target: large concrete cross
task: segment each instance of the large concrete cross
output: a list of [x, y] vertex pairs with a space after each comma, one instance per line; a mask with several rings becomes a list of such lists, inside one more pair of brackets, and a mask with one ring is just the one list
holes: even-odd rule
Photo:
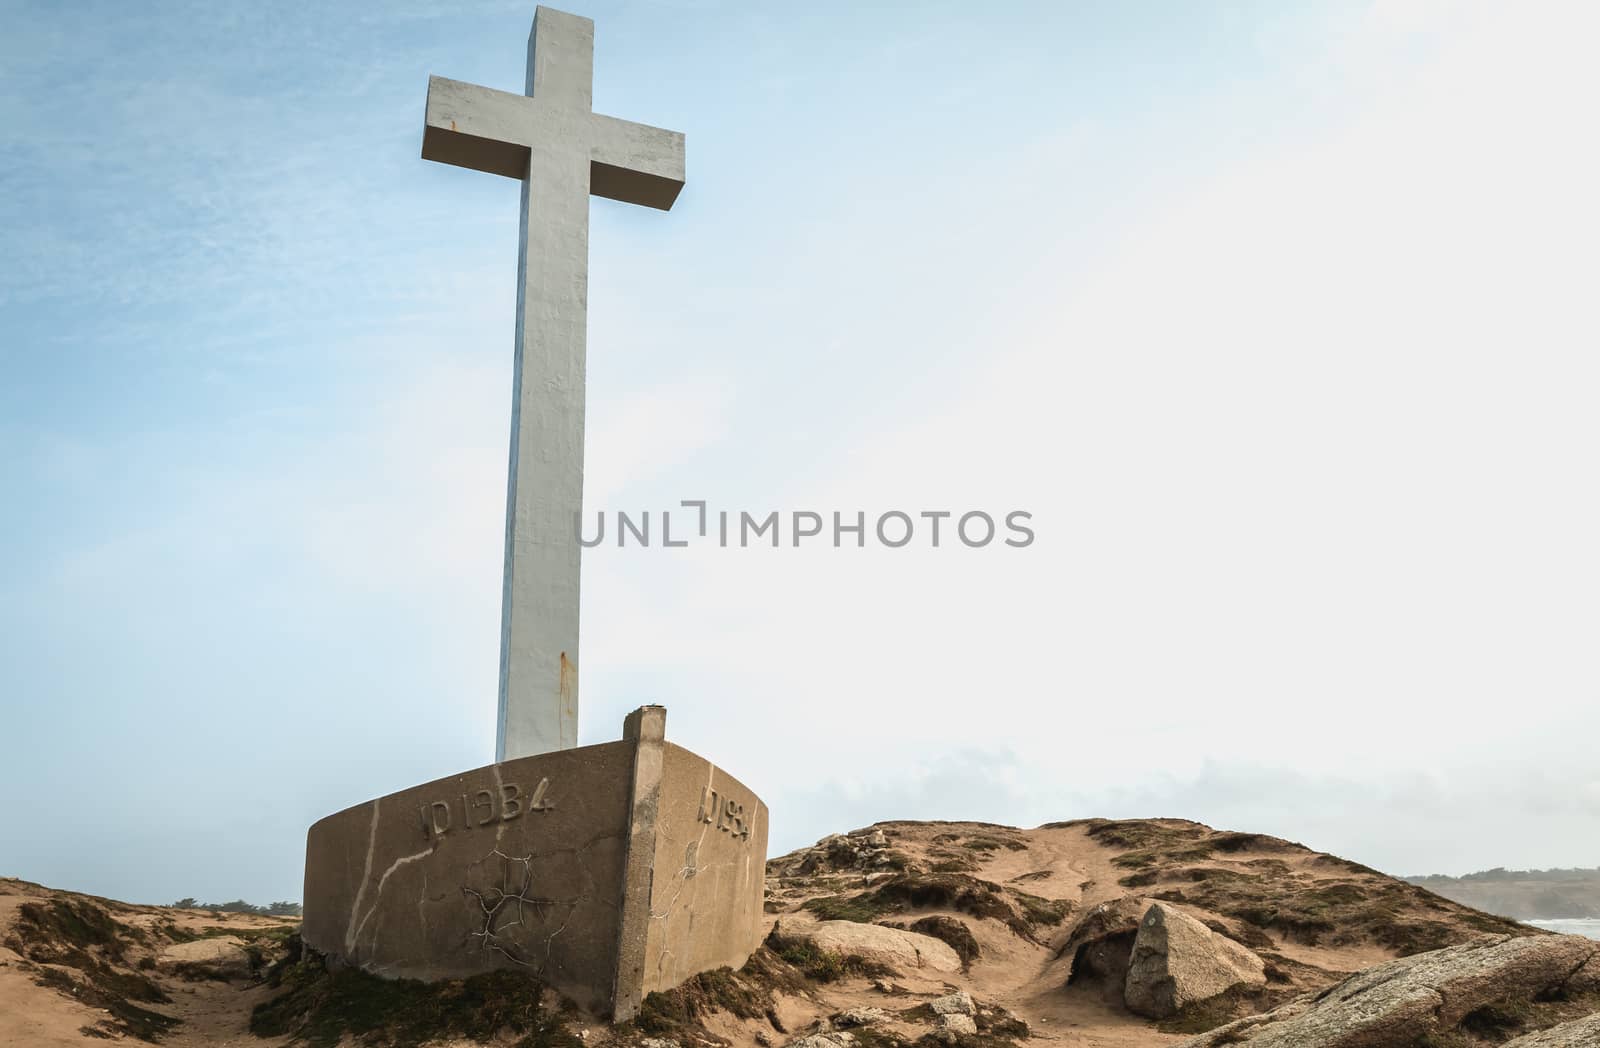
[[684, 136], [679, 133], [592, 113], [593, 21], [539, 6], [529, 40], [525, 95], [503, 92], [438, 77], [430, 77], [422, 157], [522, 180], [521, 231], [502, 614], [497, 762], [577, 746], [580, 549], [576, 527], [581, 504], [584, 437], [588, 215], [590, 194], [666, 210], [672, 206], [684, 182]]

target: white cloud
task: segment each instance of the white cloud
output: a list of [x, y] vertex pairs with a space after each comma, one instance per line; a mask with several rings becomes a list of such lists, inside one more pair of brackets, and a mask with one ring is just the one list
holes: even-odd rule
[[[931, 762], [975, 739], [1006, 739], [1033, 784], [1138, 784], [1157, 772], [1193, 778], [1212, 760], [1360, 779], [1371, 788], [1347, 792], [1340, 818], [1370, 820], [1380, 836], [1406, 818], [1380, 786], [1409, 769], [1450, 791], [1474, 782], [1487, 762], [1578, 769], [1556, 736], [1599, 729], [1588, 640], [1599, 626], [1589, 595], [1600, 588], [1600, 500], [1586, 483], [1600, 439], [1593, 311], [1600, 150], [1582, 129], [1600, 80], [1585, 55], [1587, 8], [1563, 8], [1556, 22], [1500, 6], [1435, 25], [1420, 14], [1399, 19], [1399, 30], [1442, 32], [1425, 64], [1375, 79], [1364, 111], [1265, 151], [1134, 228], [1090, 277], [1063, 284], [1046, 266], [1008, 331], [968, 348], [938, 399], [879, 420], [879, 433], [809, 486], [785, 490], [785, 508], [1025, 508], [1035, 511], [1040, 541], [1024, 552], [702, 551], [648, 562], [590, 555], [590, 657], [679, 658], [684, 702], [713, 755], [761, 733], [803, 753], [809, 781], [866, 775], [891, 797], [913, 758]], [[814, 796], [784, 768], [760, 773], [779, 818], [812, 825]], [[640, 621], [640, 587], [619, 580], [649, 570], [657, 605]], [[1449, 818], [1465, 832], [1481, 802], [1466, 792]], [[1351, 45], [1337, 58], [1367, 76], [1375, 59]], [[702, 706], [738, 706], [727, 728], [713, 727]], [[1517, 793], [1533, 802], [1563, 788], [1558, 781]], [[1322, 786], [1308, 777], [1296, 803], [1310, 803]]]
[[585, 503], [593, 509], [636, 511], [644, 508], [617, 504], [615, 500], [631, 487], [646, 484], [669, 468], [684, 463], [698, 451], [726, 437], [726, 417], [733, 391], [724, 379], [690, 378], [642, 389], [630, 390], [594, 404], [586, 420]]

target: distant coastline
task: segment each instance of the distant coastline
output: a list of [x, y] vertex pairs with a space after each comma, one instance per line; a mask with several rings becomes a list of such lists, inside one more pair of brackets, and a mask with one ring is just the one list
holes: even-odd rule
[[1575, 925], [1570, 931], [1600, 939], [1600, 868], [1586, 869], [1512, 870], [1498, 868], [1457, 877], [1438, 875], [1406, 877], [1406, 881], [1450, 900], [1493, 914], [1545, 927], [1553, 922]]
[[1590, 918], [1578, 919], [1531, 919], [1524, 922], [1531, 925], [1562, 934], [1574, 934], [1600, 940], [1600, 919]]

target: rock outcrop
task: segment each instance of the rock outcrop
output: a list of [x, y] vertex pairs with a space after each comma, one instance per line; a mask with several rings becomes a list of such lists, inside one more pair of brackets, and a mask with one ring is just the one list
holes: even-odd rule
[[785, 924], [782, 933], [810, 942], [817, 950], [856, 957], [900, 971], [923, 969], [947, 973], [959, 972], [962, 966], [960, 958], [949, 945], [932, 937], [904, 930], [843, 920], [829, 920], [807, 927], [792, 929]]
[[1119, 993], [1124, 983], [1132, 948], [1143, 914], [1151, 905], [1150, 901], [1134, 896], [1128, 896], [1096, 905], [1080, 918], [1067, 939], [1057, 950], [1057, 955], [1070, 957], [1069, 981], [1094, 980], [1116, 987]]
[[805, 876], [821, 872], [849, 870], [862, 870], [866, 871], [892, 869], [896, 861], [887, 837], [881, 829], [869, 828], [846, 834], [832, 834], [820, 840], [812, 847], [800, 850], [778, 860], [782, 865], [776, 868], [785, 876]]
[[874, 1025], [889, 1021], [891, 1017], [884, 1009], [868, 1006], [848, 1009], [832, 1016], [829, 1021], [832, 1028], [838, 1030]]
[[967, 991], [958, 991], [951, 994], [937, 998], [929, 1002], [929, 1007], [934, 1014], [941, 1016], [956, 1014], [971, 1016], [976, 1014], [975, 1002]]
[[1526, 1035], [1506, 1043], [1502, 1048], [1593, 1048], [1600, 1043], [1600, 1012], [1586, 1018], [1564, 1023], [1546, 1030]]
[[1241, 1019], [1184, 1042], [1182, 1048], [1208, 1048], [1244, 1043], [1254, 1048], [1380, 1048], [1421, 1043], [1425, 1037], [1447, 1037], [1468, 1019], [1491, 1007], [1524, 1007], [1532, 1001], [1595, 991], [1600, 942], [1575, 936], [1525, 937], [1490, 936], [1474, 942], [1390, 961], [1367, 969], [1319, 993], [1305, 995], [1263, 1014]]
[[1189, 1006], [1210, 999], [1239, 986], [1260, 987], [1266, 984], [1265, 965], [1256, 954], [1172, 906], [1157, 902], [1149, 907], [1139, 924], [1125, 978], [1124, 999], [1131, 1012], [1153, 1019], [1170, 1018]]
[[164, 967], [210, 974], [226, 979], [247, 978], [253, 973], [250, 957], [242, 940], [231, 936], [198, 939], [194, 941], [177, 943], [165, 948], [159, 956], [159, 963]]

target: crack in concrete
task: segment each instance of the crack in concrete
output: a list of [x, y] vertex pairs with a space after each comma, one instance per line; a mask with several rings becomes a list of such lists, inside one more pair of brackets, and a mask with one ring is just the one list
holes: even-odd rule
[[[512, 856], [496, 848], [474, 864], [480, 866], [498, 858], [500, 864], [500, 886], [481, 890], [464, 884], [460, 891], [477, 902], [483, 922], [481, 929], [468, 933], [468, 939], [477, 939], [481, 949], [492, 950], [516, 964], [542, 973], [551, 963], [555, 939], [567, 929], [579, 905], [595, 904], [595, 876], [586, 861], [587, 852], [602, 842], [616, 839], [617, 834], [600, 834], [575, 847]], [[563, 898], [547, 898], [534, 895], [534, 862], [569, 855], [578, 865], [585, 887], [576, 894]], [[528, 949], [514, 929], [531, 929], [535, 922], [541, 922], [559, 907], [567, 907], [560, 924], [544, 938], [544, 961], [537, 965], [527, 959]], [[621, 904], [613, 901], [610, 905], [614, 910]], [[514, 912], [514, 919], [506, 919]]]
[[369, 837], [363, 873], [356, 899], [351, 909], [350, 919], [346, 931], [345, 942], [347, 957], [354, 949], [358, 933], [357, 918], [370, 878], [378, 828], [381, 798], [373, 800]]
[[428, 942], [428, 924], [425, 905], [427, 900], [428, 888], [428, 876], [425, 868], [422, 872], [422, 886], [416, 902], [416, 906], [421, 934], [421, 942], [425, 944]]
[[[492, 772], [496, 787], [496, 797], [504, 798], [504, 788], [500, 762], [492, 764]], [[497, 847], [502, 840], [507, 824], [503, 817], [497, 821], [495, 836]]]
[[[532, 886], [532, 855], [518, 857], [508, 855], [496, 848], [480, 862], [496, 858], [500, 859], [501, 886], [481, 892], [465, 884], [461, 890], [477, 902], [483, 917], [483, 930], [468, 932], [468, 937], [481, 940], [481, 948], [495, 951], [515, 963], [527, 967], [534, 966], [501, 944], [500, 932], [524, 925], [525, 906], [532, 908], [535, 917], [543, 917], [543, 911], [556, 905], [556, 900], [529, 896]], [[515, 909], [515, 919], [500, 924], [501, 912], [510, 903]], [[511, 884], [513, 864], [521, 868], [520, 882], [513, 891]]]
[[[355, 943], [359, 943], [361, 932], [381, 904], [383, 892], [389, 878], [401, 867], [431, 855], [434, 850], [434, 846], [423, 851], [399, 858], [383, 873], [378, 882], [373, 903], [355, 929], [354, 938]], [[375, 951], [377, 946], [376, 929], [368, 948]], [[369, 875], [370, 873], [370, 853], [369, 855]]]

